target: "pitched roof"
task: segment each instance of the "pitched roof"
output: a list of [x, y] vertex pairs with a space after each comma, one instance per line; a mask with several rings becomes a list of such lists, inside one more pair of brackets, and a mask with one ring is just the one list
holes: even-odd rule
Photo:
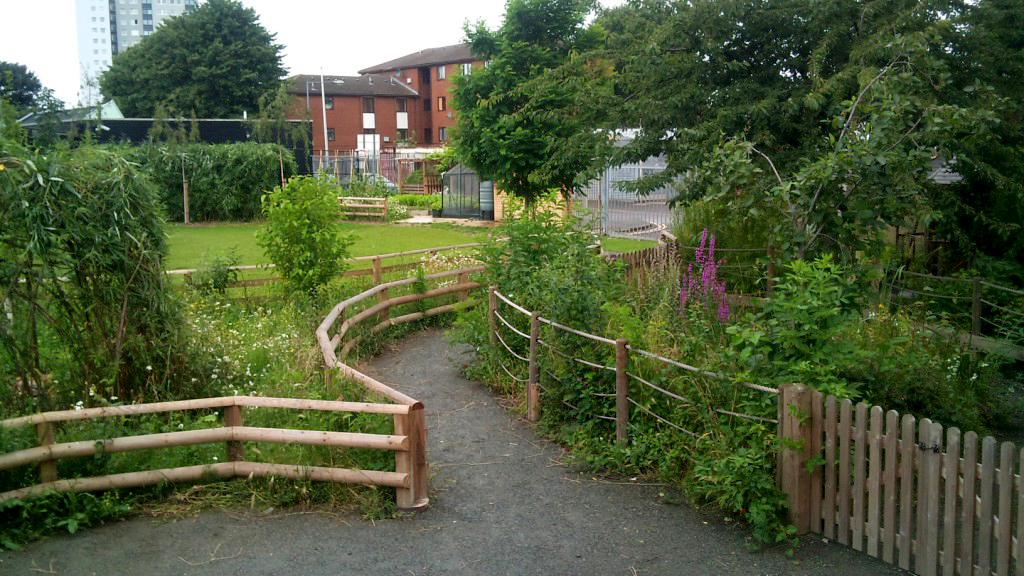
[[[56, 118], [61, 122], [76, 121], [98, 119], [123, 119], [124, 117], [119, 108], [112, 99], [106, 102], [91, 106], [67, 109], [56, 112]], [[38, 124], [41, 119], [49, 113], [45, 111], [37, 111], [25, 115], [18, 121], [24, 126], [34, 126]]]
[[359, 71], [360, 74], [369, 74], [430, 65], [466, 62], [474, 60], [469, 44], [461, 43], [455, 45], [424, 49]]
[[[417, 96], [417, 92], [394, 76], [381, 74], [370, 74], [361, 76], [323, 76], [323, 82], [326, 87], [326, 96], [387, 96], [396, 97]], [[288, 79], [292, 85], [290, 92], [294, 94], [311, 94], [315, 95], [321, 93], [321, 75], [297, 75]]]

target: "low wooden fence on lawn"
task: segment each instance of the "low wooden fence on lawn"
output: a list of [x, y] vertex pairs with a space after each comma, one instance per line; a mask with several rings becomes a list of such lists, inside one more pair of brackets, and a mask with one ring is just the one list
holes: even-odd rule
[[[372, 276], [374, 283], [378, 284], [382, 283], [385, 277], [393, 272], [412, 269], [418, 266], [420, 262], [403, 262], [388, 265], [387, 262], [393, 260], [401, 260], [410, 256], [425, 255], [431, 256], [444, 252], [479, 247], [482, 243], [469, 243], [456, 245], [383, 254], [354, 257], [346, 260], [352, 267], [343, 273], [342, 277], [353, 277]], [[228, 288], [259, 286], [282, 281], [277, 277], [249, 278], [231, 283]], [[274, 270], [274, 264], [252, 265], [231, 266], [227, 269], [242, 272], [249, 272], [263, 270]], [[169, 275], [189, 277], [197, 273], [198, 269], [178, 269], [165, 272]], [[370, 268], [355, 268], [365, 262], [370, 262]]]
[[353, 197], [339, 196], [338, 199], [342, 212], [346, 218], [356, 217], [361, 218], [378, 218], [386, 220], [388, 211], [387, 204], [387, 197]]
[[[0, 428], [11, 429], [35, 425], [39, 447], [0, 454], [0, 471], [38, 463], [40, 483], [0, 494], [0, 501], [39, 493], [43, 491], [74, 492], [129, 488], [163, 483], [196, 481], [212, 476], [223, 478], [276, 476], [324, 481], [396, 487], [399, 507], [414, 508], [426, 506], [425, 477], [425, 429], [422, 416], [422, 404], [413, 400], [396, 404], [385, 404], [242, 396], [225, 397], [47, 412], [0, 421]], [[82, 478], [58, 479], [57, 460], [105, 453], [126, 452], [222, 442], [226, 445], [226, 462]], [[208, 409], [223, 408], [223, 427], [55, 443], [55, 424], [69, 421]], [[396, 472], [256, 462], [245, 461], [245, 442], [261, 442], [377, 449], [396, 452]], [[389, 435], [254, 427], [244, 426], [243, 408], [267, 408], [385, 414], [394, 416], [394, 433]], [[358, 381], [369, 377], [352, 375]]]
[[[58, 491], [90, 491], [143, 486], [167, 482], [196, 481], [209, 476], [227, 477], [276, 476], [395, 487], [398, 508], [419, 510], [430, 503], [427, 492], [426, 427], [420, 402], [344, 364], [334, 353], [347, 335], [339, 355], [344, 358], [363, 336], [352, 337], [348, 331], [361, 321], [375, 315], [380, 321], [367, 332], [371, 334], [392, 326], [452, 311], [458, 306], [468, 306], [469, 291], [481, 287], [468, 277], [484, 267], [474, 267], [380, 284], [386, 273], [414, 266], [409, 264], [384, 266], [386, 259], [479, 246], [478, 243], [355, 258], [351, 260], [372, 262], [370, 269], [349, 271], [352, 276], [371, 275], [378, 285], [335, 306], [316, 333], [328, 370], [334, 369], [395, 404], [346, 402], [238, 396], [48, 412], [0, 421], [0, 428], [9, 429], [35, 425], [39, 447], [0, 454], [0, 470], [38, 463], [41, 483], [0, 494], [0, 501], [52, 489]], [[99, 454], [164, 448], [223, 442], [227, 445], [227, 462], [72, 479], [57, 479], [57, 460]], [[56, 443], [54, 425], [67, 421], [204, 409], [223, 408], [223, 427], [215, 428]], [[245, 461], [244, 442], [287, 443], [390, 450], [396, 453], [394, 472], [255, 462]], [[389, 435], [247, 427], [243, 425], [243, 407], [259, 407], [385, 414], [394, 415], [394, 433]], [[455, 293], [458, 302], [390, 318], [392, 307]], [[389, 298], [389, 292], [396, 288], [448, 278], [457, 279], [454, 284]], [[346, 319], [346, 311], [355, 304], [376, 297], [375, 305]], [[340, 316], [342, 323], [333, 339], [325, 333]]]

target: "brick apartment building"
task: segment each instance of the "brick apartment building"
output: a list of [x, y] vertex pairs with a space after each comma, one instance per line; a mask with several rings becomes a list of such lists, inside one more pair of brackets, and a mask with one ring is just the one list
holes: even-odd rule
[[324, 103], [326, 107], [327, 147], [328, 153], [355, 150], [378, 150], [395, 146], [400, 142], [416, 146], [442, 145], [448, 140], [451, 128], [456, 122], [456, 113], [450, 108], [452, 80], [456, 74], [471, 74], [473, 69], [483, 66], [483, 61], [473, 59], [468, 44], [456, 45], [421, 50], [359, 71], [360, 76], [324, 76], [322, 89], [320, 75], [301, 75], [290, 78], [296, 100], [295, 115], [301, 117], [308, 113], [312, 123], [314, 155], [324, 152]]

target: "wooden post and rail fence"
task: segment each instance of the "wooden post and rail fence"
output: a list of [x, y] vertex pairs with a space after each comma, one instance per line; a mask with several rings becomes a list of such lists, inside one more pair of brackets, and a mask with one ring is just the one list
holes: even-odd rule
[[[801, 384], [788, 384], [776, 389], [745, 383], [749, 388], [777, 395], [777, 420], [746, 415], [711, 407], [721, 414], [775, 423], [779, 445], [777, 464], [777, 486], [787, 495], [790, 519], [798, 534], [814, 533], [918, 574], [1003, 575], [1024, 573], [1024, 453], [1008, 441], [997, 446], [996, 439], [952, 428], [945, 430], [934, 422], [824, 395]], [[529, 366], [526, 379], [519, 379], [503, 365], [506, 374], [525, 385], [527, 419], [536, 423], [541, 414], [540, 351], [546, 345], [539, 328], [544, 324], [614, 348], [614, 366], [604, 366], [587, 359], [573, 358], [576, 362], [615, 373], [615, 417], [616, 442], [627, 442], [631, 409], [639, 410], [690, 435], [685, 422], [674, 422], [648, 411], [630, 397], [630, 382], [637, 382], [665, 394], [673, 394], [635, 375], [631, 359], [634, 354], [713, 379], [721, 376], [631, 347], [626, 340], [606, 338], [567, 328], [517, 304], [491, 286], [488, 292], [489, 341]], [[502, 330], [529, 340], [527, 358], [513, 350], [500, 334]], [[498, 309], [504, 305], [529, 319], [529, 334], [517, 328]]]
[[[0, 471], [27, 465], [38, 465], [40, 483], [0, 494], [0, 501], [47, 491], [92, 491], [137, 487], [161, 483], [197, 481], [212, 476], [221, 478], [273, 476], [392, 487], [396, 488], [396, 502], [399, 509], [422, 509], [429, 504], [427, 485], [429, 471], [426, 456], [426, 425], [422, 403], [360, 372], [338, 359], [336, 351], [344, 358], [361, 337], [345, 339], [351, 329], [361, 321], [375, 316], [380, 321], [367, 331], [372, 334], [384, 328], [451, 311], [458, 306], [470, 306], [469, 291], [480, 287], [468, 277], [484, 268], [474, 267], [425, 276], [426, 282], [455, 277], [456, 283], [420, 292], [389, 297], [389, 290], [417, 283], [419, 279], [408, 279], [381, 284], [337, 305], [316, 332], [328, 372], [336, 370], [391, 403], [351, 402], [245, 396], [236, 396], [46, 412], [0, 421], [0, 429], [36, 426], [37, 447], [0, 454]], [[59, 479], [57, 461], [96, 454], [146, 450], [223, 442], [226, 456], [225, 462], [152, 470], [145, 470], [85, 478]], [[222, 410], [222, 427], [56, 443], [55, 426], [63, 422], [198, 410]], [[284, 443], [386, 450], [395, 452], [395, 472], [246, 461], [246, 442]], [[393, 416], [394, 433], [381, 434], [251, 427], [244, 425], [244, 408], [268, 408], [380, 414]], [[452, 294], [457, 302], [391, 318], [391, 307]], [[346, 312], [351, 306], [367, 299], [376, 303], [346, 319]], [[374, 278], [382, 278], [381, 257], [372, 257]], [[339, 318], [343, 322], [332, 338], [326, 333]]]
[[[481, 242], [464, 244], [375, 255], [353, 257], [346, 260], [349, 264], [360, 265], [365, 262], [370, 262], [370, 267], [350, 269], [343, 272], [342, 277], [356, 277], [371, 276], [375, 284], [381, 284], [385, 276], [397, 271], [413, 269], [420, 264], [416, 262], [387, 265], [388, 260], [399, 260], [407, 257], [428, 254], [432, 256], [442, 252], [468, 249], [482, 246]], [[240, 280], [229, 284], [227, 288], [258, 286], [278, 282], [282, 279], [275, 277], [257, 278]], [[244, 272], [272, 270], [276, 267], [272, 264], [264, 265], [241, 265], [228, 267], [229, 270]], [[189, 277], [199, 271], [198, 269], [177, 269], [167, 271], [166, 275]]]
[[387, 220], [388, 206], [388, 201], [387, 197], [355, 197], [339, 196], [338, 199], [341, 211], [345, 218], [357, 217], [362, 218], [379, 218], [383, 220]]

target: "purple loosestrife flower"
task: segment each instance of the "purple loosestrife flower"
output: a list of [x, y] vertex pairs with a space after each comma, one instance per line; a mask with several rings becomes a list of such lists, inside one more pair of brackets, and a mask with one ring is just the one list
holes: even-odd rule
[[726, 295], [723, 292], [718, 310], [717, 318], [720, 322], [724, 322], [728, 321], [730, 313], [730, 309]]
[[[716, 243], [716, 237], [705, 228], [702, 233], [699, 245], [695, 251], [694, 258], [695, 262], [689, 265], [682, 279], [682, 284], [679, 297], [681, 313], [685, 309], [688, 303], [702, 307], [708, 315], [717, 304], [717, 317], [719, 321], [724, 322], [728, 320], [730, 312], [726, 290], [726, 283], [717, 278], [717, 269], [721, 263], [716, 261], [714, 255]], [[694, 271], [694, 264], [699, 268], [699, 274]]]

